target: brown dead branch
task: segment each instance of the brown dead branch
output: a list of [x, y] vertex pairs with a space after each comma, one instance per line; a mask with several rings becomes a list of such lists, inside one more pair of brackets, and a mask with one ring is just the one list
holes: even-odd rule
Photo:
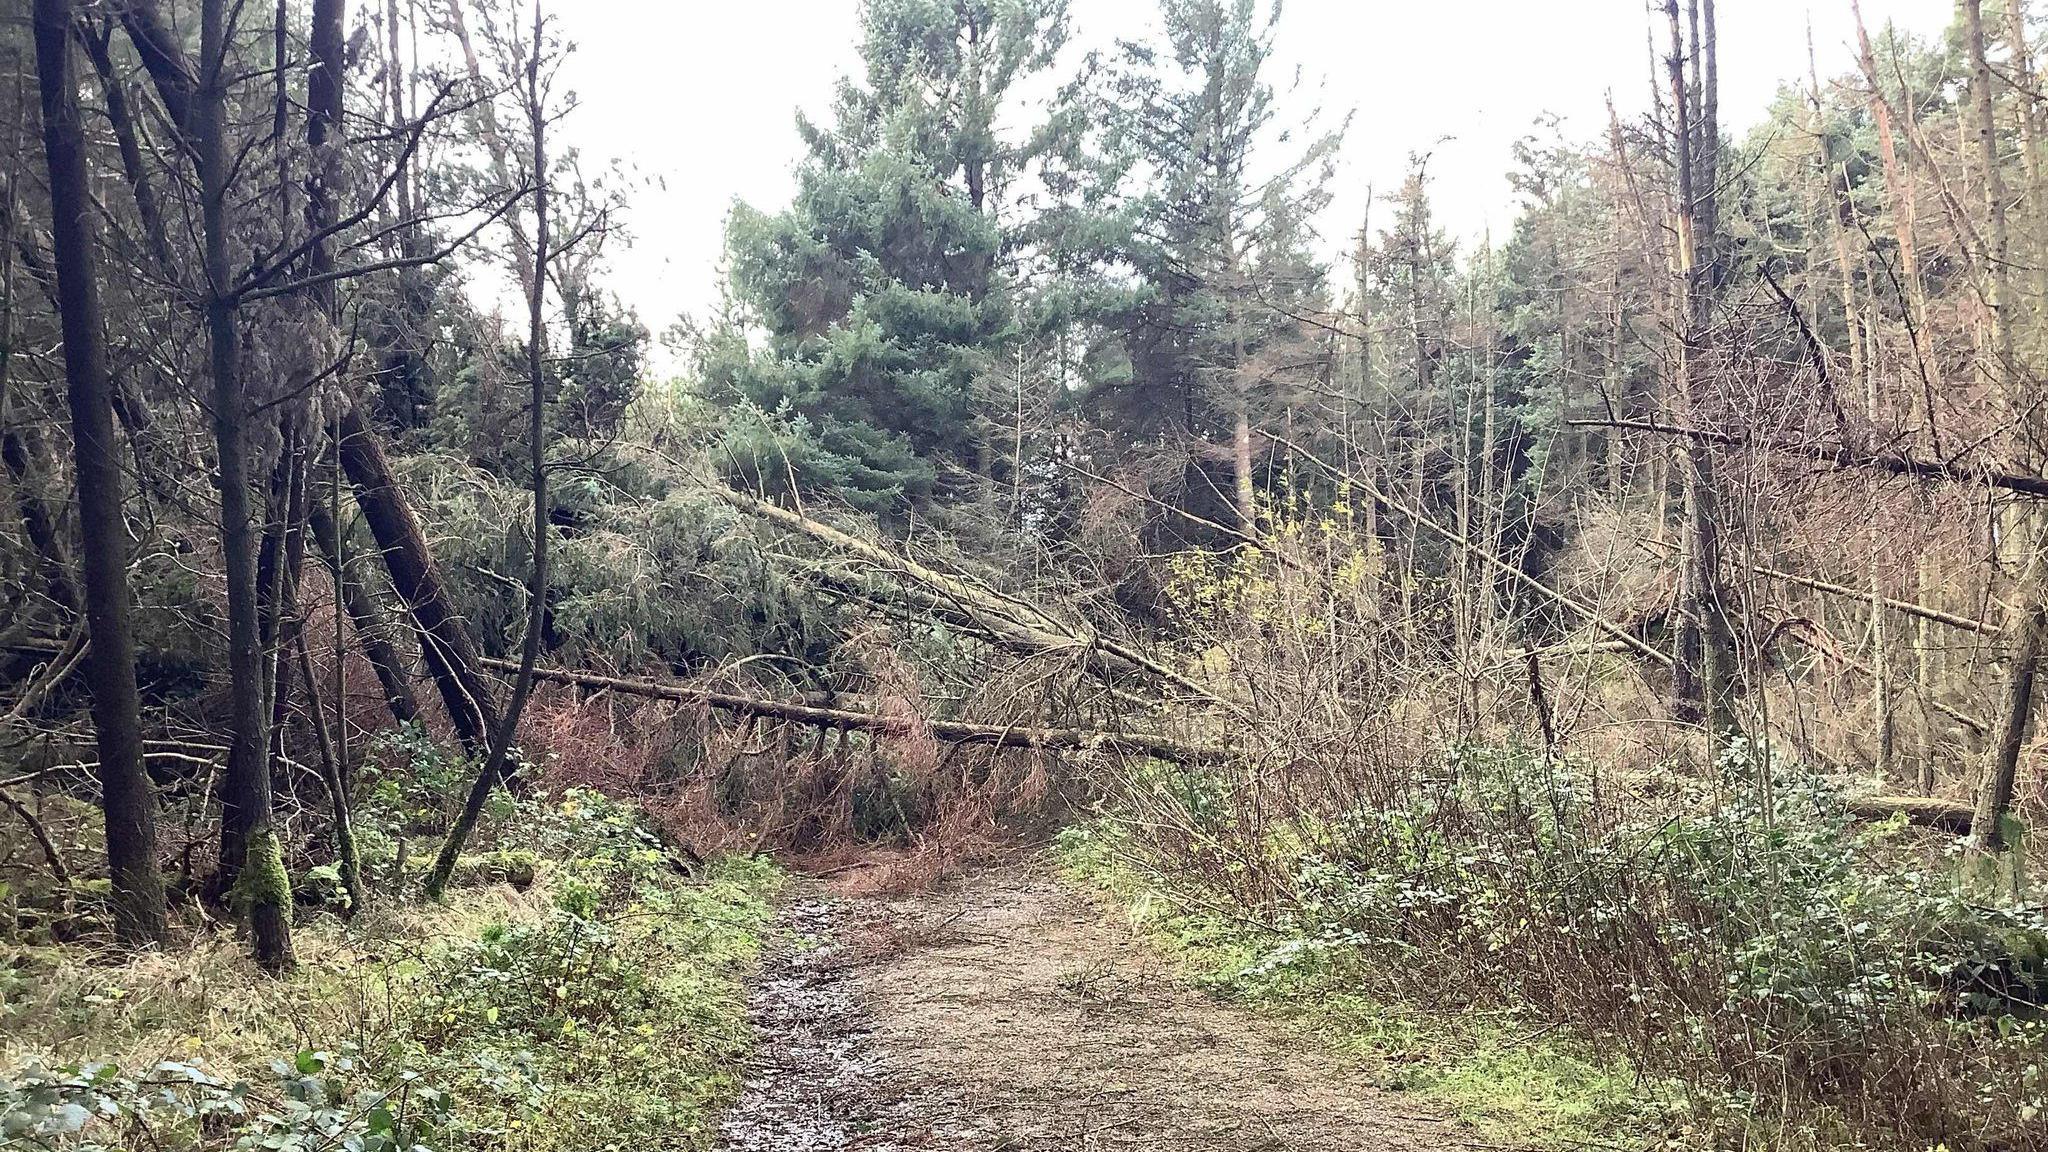
[[[1103, 751], [1152, 756], [1181, 763], [1212, 762], [1227, 757], [1226, 749], [1192, 744], [1155, 734], [1114, 732], [1079, 727], [1047, 728], [922, 719], [853, 709], [756, 698], [685, 685], [540, 667], [533, 673], [539, 680], [648, 698], [700, 704], [746, 716], [760, 716], [821, 727], [899, 735], [918, 731], [951, 743], [1048, 750]], [[493, 658], [482, 663], [498, 671], [516, 670], [517, 663]]]

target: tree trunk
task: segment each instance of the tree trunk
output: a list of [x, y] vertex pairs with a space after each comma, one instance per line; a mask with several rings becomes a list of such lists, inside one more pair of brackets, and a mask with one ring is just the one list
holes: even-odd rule
[[2026, 188], [2027, 225], [2022, 233], [2032, 238], [2036, 246], [2031, 258], [2033, 289], [2030, 310], [2033, 320], [2029, 349], [2038, 349], [2040, 310], [2048, 306], [2048, 259], [2044, 259], [2040, 246], [2043, 230], [2048, 228], [2048, 170], [2044, 172], [2036, 74], [2033, 63], [2033, 51], [2026, 32], [2025, 0], [2006, 0], [2007, 31], [2011, 56], [2013, 97], [2018, 102]]
[[[1252, 461], [1252, 439], [1249, 415], [1242, 406], [1235, 416], [1233, 439], [1234, 505], [1241, 532], [1254, 537], [1257, 533], [1255, 488]], [[1240, 396], [1241, 405], [1249, 403], [1249, 396]]]
[[[2020, 753], [2031, 715], [2034, 681], [2048, 619], [2048, 539], [2039, 511], [2024, 508], [2012, 517], [2013, 534], [2025, 542], [2025, 572], [2016, 591], [2015, 618], [2006, 628], [2014, 643], [2007, 670], [2000, 713], [1979, 791], [1972, 843], [1982, 851], [1997, 851], [2005, 847], [2002, 826], [2012, 801]], [[1972, 108], [1979, 166], [1989, 222], [1985, 245], [1986, 300], [1995, 371], [1979, 357], [1981, 375], [2005, 397], [2010, 434], [2021, 453], [2030, 454], [2024, 425], [2031, 421], [2029, 388], [2016, 377], [2010, 321], [2009, 252], [2005, 197], [1993, 107], [1992, 74], [1986, 55], [1980, 0], [1962, 0], [1967, 50], [1971, 66]]]
[[1997, 853], [2007, 847], [2005, 824], [2015, 793], [2018, 763], [2030, 717], [2037, 669], [2048, 628], [2048, 612], [2038, 595], [2030, 596], [2034, 605], [2017, 624], [2000, 714], [1976, 798], [1971, 845], [1977, 851]]
[[123, 485], [113, 419], [113, 389], [106, 362], [94, 240], [90, 230], [93, 208], [69, 45], [73, 13], [70, 0], [35, 0], [34, 32], [45, 146], [52, 198], [52, 230], [80, 514], [85, 602], [90, 639], [87, 656], [117, 938], [132, 945], [162, 942], [166, 929], [164, 890], [156, 859], [155, 800], [144, 763], [127, 580], [127, 537], [122, 512]]
[[201, 71], [191, 111], [191, 134], [199, 174], [206, 287], [204, 312], [212, 377], [212, 421], [216, 451], [226, 589], [232, 731], [222, 802], [223, 860], [237, 906], [248, 915], [257, 963], [274, 972], [294, 967], [290, 930], [291, 895], [272, 818], [256, 553], [248, 474], [248, 405], [240, 374], [238, 316], [228, 244], [232, 167], [228, 145], [227, 86], [230, 82], [227, 0], [205, 0], [201, 12]]
[[[329, 794], [332, 810], [332, 829], [340, 880], [350, 900], [350, 914], [360, 911], [367, 901], [367, 891], [362, 881], [361, 861], [354, 830], [352, 808], [346, 770], [325, 716], [309, 646], [303, 628], [295, 632], [292, 643], [304, 689], [308, 716], [316, 739], [322, 783]], [[337, 709], [338, 724], [346, 722]]]
[[1922, 448], [1939, 454], [1939, 446], [1934, 432], [1933, 397], [1942, 391], [1942, 378], [1929, 333], [1925, 287], [1920, 274], [1916, 235], [1917, 205], [1915, 187], [1899, 161], [1892, 106], [1881, 85], [1876, 60], [1857, 0], [1851, 2], [1858, 33], [1859, 63], [1870, 89], [1867, 102], [1877, 128], [1881, 165], [1900, 256], [1900, 274], [1907, 305], [1907, 318], [1921, 387], [1910, 405]]
[[[339, 164], [344, 91], [341, 78], [345, 69], [345, 0], [315, 0], [312, 10], [311, 50], [314, 64], [307, 81], [307, 142], [314, 166], [307, 182], [307, 225], [315, 235], [332, 226], [342, 170]], [[382, 688], [394, 720], [403, 726], [417, 719], [418, 707], [407, 664], [390, 638], [392, 634], [365, 580], [351, 573], [335, 509], [317, 499], [307, 500], [307, 521], [324, 556], [344, 608]], [[332, 270], [332, 244], [322, 240], [309, 252], [309, 271], [316, 276]], [[336, 286], [326, 283], [312, 290], [316, 308], [327, 321], [334, 322]], [[398, 173], [400, 218], [411, 218], [412, 205], [405, 171]], [[345, 746], [346, 699], [337, 691], [335, 706], [338, 731]], [[397, 25], [396, 7], [387, 9], [395, 70]], [[392, 79], [394, 123], [403, 118], [396, 77]], [[341, 454], [339, 441], [345, 438], [344, 417], [336, 421], [337, 459]], [[388, 481], [379, 451], [375, 469]], [[401, 279], [417, 273], [408, 268], [400, 272]], [[421, 561], [431, 573], [431, 556]], [[404, 254], [414, 254], [408, 241]]]
[[497, 723], [497, 709], [488, 683], [478, 667], [478, 652], [466, 620], [457, 611], [423, 533], [402, 492], [375, 432], [365, 423], [359, 405], [349, 405], [340, 416], [339, 457], [385, 563], [392, 586], [415, 623], [426, 665], [462, 744], [471, 755], [483, 755]]
[[[65, 613], [77, 612], [81, 601], [72, 576], [70, 560], [58, 516], [35, 488], [35, 474], [43, 456], [35, 429], [10, 426], [0, 432], [0, 460], [5, 463], [24, 530], [41, 566], [48, 597]], [[60, 312], [64, 302], [61, 285], [59, 289]], [[104, 346], [100, 358], [104, 364]]]
[[125, 176], [151, 253], [161, 270], [168, 272], [175, 264], [161, 207], [148, 171], [140, 137], [128, 99], [127, 83], [116, 69], [110, 49], [110, 31], [102, 27], [89, 27], [77, 25], [77, 34], [97, 74]]
[[266, 643], [272, 655], [270, 716], [273, 780], [283, 759], [282, 743], [296, 665], [293, 650], [304, 625], [299, 599], [308, 503], [305, 433], [295, 429], [288, 432], [284, 442], [284, 495], [273, 600]]
[[544, 45], [542, 7], [536, 0], [527, 70], [527, 107], [532, 153], [535, 267], [527, 285], [529, 330], [527, 344], [529, 464], [531, 472], [533, 557], [527, 587], [528, 611], [521, 658], [506, 709], [499, 720], [482, 765], [462, 809], [443, 842], [424, 888], [427, 896], [438, 901], [453, 873], [461, 850], [494, 788], [509, 774], [510, 757], [520, 715], [531, 692], [547, 613], [549, 512], [545, 431], [547, 331], [544, 312], [550, 245], [545, 116], [539, 77]]
[[[274, 704], [281, 691], [273, 656], [280, 650], [277, 643], [284, 595], [284, 564], [285, 538], [290, 513], [292, 478], [290, 464], [294, 451], [287, 429], [285, 442], [273, 468], [268, 487], [263, 530], [259, 539], [257, 565], [257, 606], [259, 643], [265, 658], [264, 699], [266, 716], [272, 714]], [[275, 752], [274, 737], [269, 747]]]
[[[1682, 720], [1705, 723], [1712, 734], [1733, 728], [1732, 685], [1734, 658], [1732, 631], [1719, 573], [1719, 512], [1712, 454], [1704, 444], [1694, 442], [1677, 446], [1674, 461], [1680, 469], [1683, 494], [1683, 528], [1673, 676], [1674, 712]], [[1678, 269], [1682, 299], [1674, 393], [1689, 420], [1700, 402], [1698, 376], [1716, 246], [1712, 172], [1702, 170], [1716, 149], [1706, 136], [1717, 129], [1707, 116], [1695, 124], [1689, 110], [1715, 108], [1715, 96], [1690, 90], [1685, 73], [1686, 48], [1676, 0], [1665, 0], [1672, 47], [1667, 66], [1674, 107]], [[1710, 7], [1706, 47], [1712, 48]]]
[[[1985, 302], [1992, 339], [1995, 375], [1979, 360], [1988, 382], [2003, 390], [2015, 390], [2012, 334], [2006, 189], [1998, 150], [1992, 71], [1987, 59], [1980, 0], [1962, 0], [1966, 41], [1971, 68], [1972, 126], [1976, 141], [1979, 173], [1983, 186], [1988, 223], [1984, 244]], [[2022, 410], [2023, 398], [2015, 397], [2014, 413]]]

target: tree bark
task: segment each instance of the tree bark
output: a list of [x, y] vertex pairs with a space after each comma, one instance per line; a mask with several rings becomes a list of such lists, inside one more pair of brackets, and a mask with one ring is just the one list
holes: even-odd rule
[[[2048, 620], [2048, 530], [2037, 508], [2021, 509], [2012, 528], [2026, 542], [2025, 571], [2016, 592], [2019, 619], [2005, 628], [2015, 641], [2007, 668], [1995, 738], [1988, 750], [1973, 823], [1972, 845], [1980, 851], [1997, 852], [2006, 846], [2002, 828], [2013, 799], [2019, 758], [2032, 711], [2036, 673]], [[1989, 222], [1985, 245], [1986, 301], [1996, 373], [1980, 361], [1980, 375], [2007, 399], [2010, 434], [2022, 453], [2030, 454], [2025, 426], [2030, 421], [2028, 388], [2016, 377], [2010, 320], [2009, 247], [2004, 187], [1993, 105], [1992, 74], [1986, 52], [1980, 0], [1962, 0], [1966, 43], [1971, 69], [1972, 106], [1979, 172], [1983, 185]]]
[[2048, 610], [2037, 601], [2017, 626], [2016, 646], [2011, 655], [1999, 717], [1976, 798], [1972, 826], [1971, 847], [1978, 851], [1996, 853], [2008, 847], [2004, 826], [2013, 801], [2017, 778], [2017, 767], [2031, 713], [2038, 664], [2048, 632]]
[[429, 674], [434, 681], [459, 739], [470, 755], [483, 755], [497, 722], [497, 709], [489, 685], [478, 669], [478, 651], [466, 620], [457, 610], [423, 532], [407, 502], [374, 431], [364, 422], [359, 405], [349, 405], [340, 416], [339, 456], [384, 561], [393, 588], [414, 621]]
[[[322, 707], [316, 674], [305, 633], [302, 628], [294, 634], [293, 644], [304, 689], [308, 717], [316, 739], [321, 777], [332, 807], [332, 830], [340, 880], [349, 898], [351, 915], [363, 908], [367, 900], [367, 891], [362, 881], [361, 861], [354, 830], [352, 807], [347, 773]], [[337, 723], [346, 722], [337, 708]]]
[[306, 435], [300, 430], [290, 430], [284, 440], [284, 459], [279, 463], [284, 472], [283, 495], [274, 581], [265, 642], [271, 655], [270, 742], [273, 780], [283, 760], [282, 742], [296, 665], [292, 651], [304, 624], [298, 597], [303, 566], [308, 477], [305, 451]]
[[114, 64], [110, 50], [110, 30], [102, 26], [90, 26], [83, 23], [77, 25], [77, 36], [97, 74], [126, 179], [151, 253], [161, 269], [168, 273], [175, 265], [160, 202], [148, 172], [126, 85]]
[[[314, 168], [307, 182], [307, 220], [309, 231], [317, 235], [332, 225], [341, 174], [339, 132], [343, 121], [345, 0], [314, 0], [311, 42], [313, 65], [307, 81], [307, 141]], [[382, 688], [394, 720], [402, 726], [418, 719], [418, 704], [412, 688], [409, 666], [393, 643], [388, 625], [365, 581], [350, 571], [336, 512], [318, 499], [307, 501], [308, 523], [326, 560], [342, 604]], [[317, 276], [333, 269], [332, 244], [322, 240], [309, 253], [309, 273]], [[330, 324], [335, 319], [335, 284], [318, 285], [312, 293], [318, 311]], [[400, 216], [409, 220], [413, 211], [403, 171], [399, 172]], [[335, 706], [338, 733], [345, 739], [346, 700], [338, 691]], [[387, 12], [394, 49], [394, 68], [397, 16], [395, 5]], [[394, 86], [394, 124], [399, 106]]]
[[[1733, 638], [1720, 576], [1717, 487], [1711, 450], [1699, 441], [1685, 441], [1674, 448], [1683, 490], [1682, 544], [1673, 667], [1673, 709], [1679, 719], [1704, 723], [1712, 734], [1732, 729]], [[1678, 271], [1682, 303], [1674, 390], [1679, 404], [1691, 414], [1700, 410], [1699, 371], [1716, 247], [1713, 172], [1703, 170], [1717, 149], [1705, 137], [1718, 129], [1706, 115], [1696, 124], [1690, 110], [1715, 108], [1715, 97], [1700, 92], [1700, 69], [1696, 63], [1691, 86], [1686, 77], [1687, 50], [1676, 0], [1665, 0], [1671, 45], [1667, 67], [1674, 108]], [[1691, 45], [1696, 58], [1702, 44]]]
[[1979, 173], [1983, 186], [1988, 227], [1984, 240], [1985, 301], [1992, 340], [1996, 378], [1983, 371], [1988, 383], [2003, 391], [2016, 389], [2011, 328], [2010, 261], [2005, 181], [1998, 151], [1992, 71], [1987, 58], [1980, 0], [1962, 0], [1966, 45], [1971, 69], [1972, 127], [1976, 142]]
[[[72, 575], [69, 551], [64, 542], [59, 516], [35, 489], [35, 475], [43, 455], [34, 429], [10, 426], [0, 432], [0, 461], [4, 461], [12, 485], [24, 532], [35, 551], [47, 585], [46, 591], [50, 600], [66, 613], [76, 612], [80, 606], [80, 598]], [[60, 286], [59, 307], [62, 311], [62, 290]], [[100, 361], [104, 363], [104, 345]]]
[[189, 121], [200, 185], [205, 284], [204, 313], [212, 378], [212, 421], [217, 459], [222, 547], [226, 577], [232, 733], [222, 798], [223, 870], [234, 891], [235, 903], [248, 915], [256, 959], [266, 970], [281, 971], [295, 966], [290, 931], [291, 895], [273, 822], [255, 538], [249, 490], [248, 405], [239, 364], [238, 301], [232, 292], [233, 272], [229, 251], [231, 181], [234, 173], [228, 145], [227, 88], [229, 83], [228, 0], [204, 0], [201, 11], [201, 70]]
[[197, 97], [198, 82], [178, 40], [167, 25], [154, 0], [117, 0], [118, 16], [146, 71], [150, 76], [173, 126], [189, 140], [194, 134], [193, 111]]
[[1917, 198], [1913, 183], [1899, 159], [1892, 106], [1881, 85], [1875, 56], [1857, 0], [1851, 0], [1858, 36], [1859, 64], [1870, 87], [1867, 103], [1876, 124], [1884, 182], [1892, 210], [1893, 230], [1900, 254], [1899, 276], [1907, 304], [1907, 318], [1921, 387], [1911, 406], [1922, 449], [1939, 453], [1933, 413], [1934, 396], [1942, 391], [1941, 367], [1932, 345], [1927, 315], [1926, 291], [1920, 272], [1916, 234]]
[[2007, 35], [2011, 57], [2013, 99], [2018, 103], [2026, 187], [2025, 198], [2028, 221], [2022, 233], [2032, 238], [2036, 249], [2028, 262], [2032, 267], [2031, 310], [2034, 322], [2029, 349], [2038, 349], [2040, 309], [2048, 308], [2048, 259], [2044, 259], [2040, 245], [2043, 230], [2048, 228], [2048, 172], [2043, 165], [2039, 100], [2032, 46], [2027, 36], [2025, 0], [2006, 0]]
[[155, 799], [145, 768], [127, 584], [127, 540], [122, 511], [123, 480], [113, 421], [113, 387], [106, 363], [96, 256], [89, 224], [94, 212], [69, 45], [73, 13], [70, 0], [35, 0], [34, 33], [45, 147], [52, 197], [52, 229], [80, 515], [85, 601], [90, 640], [87, 656], [117, 938], [129, 944], [161, 943], [166, 931], [164, 890], [156, 859]]

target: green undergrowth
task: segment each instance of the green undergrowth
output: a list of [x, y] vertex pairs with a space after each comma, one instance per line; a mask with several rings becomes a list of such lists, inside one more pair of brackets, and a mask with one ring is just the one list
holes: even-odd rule
[[65, 946], [15, 946], [0, 969], [0, 1057], [0, 1147], [67, 1149], [276, 1149], [282, 1152], [434, 1152], [482, 1148], [545, 1152], [709, 1147], [715, 1110], [738, 1090], [738, 1065], [751, 1043], [743, 993], [782, 873], [764, 859], [730, 857], [687, 868], [665, 851], [634, 809], [589, 791], [524, 801], [465, 872], [470, 882], [441, 905], [397, 901], [389, 891], [350, 922], [301, 908], [298, 972], [280, 981], [259, 974], [225, 933], [116, 964]]
[[1445, 1012], [1393, 996], [1368, 995], [1359, 989], [1399, 983], [1387, 960], [1347, 948], [1301, 948], [1282, 933], [1232, 914], [1223, 901], [1172, 888], [1136, 860], [1111, 824], [1097, 821], [1062, 833], [1055, 854], [1064, 877], [1123, 909], [1132, 925], [1172, 960], [1185, 978], [1218, 996], [1284, 1022], [1308, 1041], [1364, 1065], [1389, 1091], [1403, 1092], [1469, 1125], [1482, 1144], [1534, 1148], [1640, 1148], [1668, 1106], [1665, 1094], [1618, 1061], [1600, 1056], [1563, 1028], [1512, 1012]]

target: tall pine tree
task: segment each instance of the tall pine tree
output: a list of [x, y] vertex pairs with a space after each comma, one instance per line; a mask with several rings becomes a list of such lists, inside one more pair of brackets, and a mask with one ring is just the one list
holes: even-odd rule
[[997, 121], [1020, 81], [1049, 65], [1067, 38], [1065, 0], [870, 0], [862, 9], [863, 82], [843, 81], [829, 126], [798, 120], [807, 147], [793, 204], [773, 215], [740, 204], [728, 223], [729, 294], [733, 308], [697, 342], [700, 381], [713, 403], [760, 417], [733, 420], [726, 449], [738, 478], [767, 490], [827, 491], [867, 511], [891, 512], [926, 501], [954, 476], [988, 467], [974, 418], [976, 383], [1019, 332], [1017, 303], [1005, 260], [1021, 233], [1005, 213], [1036, 147], [1031, 137], [1009, 138]]
[[1132, 318], [1129, 334], [1133, 371], [1128, 383], [1096, 397], [1106, 417], [1136, 439], [1175, 442], [1189, 450], [1182, 500], [1216, 519], [1236, 519], [1240, 531], [1255, 531], [1259, 462], [1267, 453], [1253, 431], [1280, 416], [1303, 385], [1324, 373], [1327, 365], [1302, 317], [1323, 306], [1324, 271], [1309, 255], [1309, 222], [1326, 201], [1325, 188], [1341, 133], [1304, 131], [1310, 143], [1291, 156], [1273, 160], [1292, 134], [1276, 129], [1275, 91], [1264, 75], [1272, 61], [1275, 10], [1262, 14], [1253, 0], [1165, 0], [1161, 9], [1165, 46], [1125, 43], [1111, 84], [1109, 116], [1151, 182], [1141, 196], [1129, 258], [1150, 291]]

